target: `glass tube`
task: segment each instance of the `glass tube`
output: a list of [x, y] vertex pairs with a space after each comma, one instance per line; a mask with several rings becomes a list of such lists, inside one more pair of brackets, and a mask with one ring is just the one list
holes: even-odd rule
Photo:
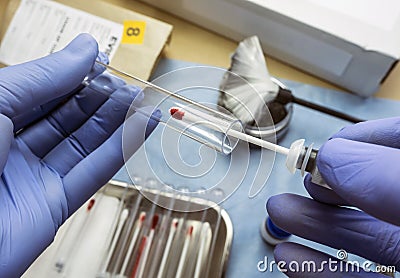
[[[84, 85], [95, 91], [112, 98], [112, 94], [115, 90], [127, 86], [138, 86], [142, 89], [143, 99], [137, 103], [134, 101], [130, 104], [132, 109], [154, 119], [155, 116], [142, 108], [149, 106], [153, 107], [161, 112], [161, 117], [155, 119], [182, 134], [185, 135], [222, 153], [226, 154], [230, 154], [238, 143], [238, 139], [226, 134], [231, 130], [242, 131], [242, 125], [238, 119], [226, 113], [197, 102], [191, 100], [181, 95], [176, 92], [172, 92], [146, 81], [113, 68], [100, 62], [96, 61], [96, 66], [104, 67], [104, 72], [97, 76], [87, 76], [83, 82]], [[191, 115], [190, 120], [180, 120], [171, 116], [171, 108], [176, 108], [187, 112]]]

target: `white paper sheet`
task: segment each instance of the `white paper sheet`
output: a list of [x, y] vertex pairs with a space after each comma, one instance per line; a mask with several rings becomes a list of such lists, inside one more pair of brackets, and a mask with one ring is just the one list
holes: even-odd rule
[[121, 40], [123, 29], [122, 25], [52, 1], [44, 0], [22, 0], [13, 18], [1, 43], [0, 50], [0, 61], [5, 64], [11, 65], [42, 57], [61, 49], [80, 33], [89, 33], [95, 37], [98, 42], [100, 51], [106, 52], [111, 60], [117, 49]]

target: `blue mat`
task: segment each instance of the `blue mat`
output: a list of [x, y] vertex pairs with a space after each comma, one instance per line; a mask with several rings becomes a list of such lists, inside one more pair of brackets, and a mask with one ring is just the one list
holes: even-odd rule
[[[267, 274], [258, 270], [257, 266], [258, 262], [267, 258], [269, 263], [273, 259], [273, 249], [263, 241], [260, 235], [260, 226], [266, 216], [265, 203], [270, 196], [286, 192], [307, 195], [302, 184], [302, 178], [299, 173], [292, 175], [288, 172], [284, 164], [286, 158], [278, 154], [273, 165], [266, 164], [265, 177], [271, 172], [265, 186], [258, 196], [252, 199], [248, 198], [249, 185], [252, 183], [260, 155], [259, 150], [253, 148], [250, 153], [248, 172], [238, 188], [222, 205], [228, 212], [232, 220], [234, 229], [234, 237], [226, 277], [262, 277]], [[297, 96], [342, 111], [363, 119], [375, 119], [400, 115], [400, 102], [374, 98], [365, 99], [350, 94], [308, 85], [286, 80], [280, 80]], [[349, 123], [295, 104], [293, 117], [288, 133], [279, 143], [284, 146], [289, 147], [292, 142], [301, 138], [306, 138], [306, 144], [314, 143], [316, 149], [322, 144], [334, 133]], [[160, 135], [160, 131], [156, 130], [146, 143], [145, 152], [149, 160], [150, 168], [166, 183], [174, 184], [177, 186], [189, 183], [194, 186], [202, 187], [206, 184], [212, 184], [214, 177], [220, 178], [229, 165], [229, 158], [223, 157], [210, 151], [202, 150], [203, 159], [209, 155], [216, 159], [215, 169], [206, 175], [197, 178], [181, 179], [172, 173], [171, 169], [160, 159], [161, 154], [158, 148]], [[176, 69], [192, 66], [195, 64], [179, 61], [165, 59], [160, 61], [153, 78]], [[143, 166], [143, 149], [129, 161], [127, 167], [132, 167], [131, 171], [142, 177], [146, 177], [150, 170]], [[293, 236], [292, 241], [304, 244], [334, 255], [337, 251]], [[198, 155], [193, 155], [192, 148], [188, 147], [180, 154], [186, 159], [194, 163], [199, 159]], [[125, 168], [121, 170], [114, 178], [119, 180], [130, 181]], [[269, 277], [286, 277], [275, 268], [267, 270]], [[229, 184], [229, 178], [237, 179], [234, 175], [223, 181]], [[216, 101], [216, 98], [208, 101]]]

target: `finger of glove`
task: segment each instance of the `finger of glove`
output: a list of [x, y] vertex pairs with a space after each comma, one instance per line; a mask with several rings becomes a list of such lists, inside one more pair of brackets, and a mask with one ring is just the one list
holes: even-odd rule
[[[69, 214], [73, 213], [79, 207], [102, 186], [121, 168], [124, 163], [124, 158], [129, 159], [125, 155], [130, 154], [122, 150], [122, 136], [128, 135], [123, 130], [128, 126], [130, 131], [133, 131], [129, 135], [129, 152], [135, 152], [143, 143], [157, 125], [158, 122], [148, 117], [141, 113], [136, 112], [130, 117], [126, 121], [123, 126], [120, 126], [112, 136], [98, 148], [95, 150], [68, 172], [64, 179], [65, 190], [69, 206]], [[152, 115], [156, 118], [160, 118], [161, 114], [159, 110], [155, 110]], [[142, 109], [147, 113], [153, 112], [153, 107], [146, 107]]]
[[90, 72], [98, 53], [98, 47], [96, 42], [93, 37], [87, 34], [80, 35], [61, 51], [55, 53], [40, 59], [25, 63], [0, 69], [0, 112], [12, 119], [17, 116], [38, 106], [46, 103], [70, 92], [80, 84], [86, 75]]
[[[24, 130], [19, 136], [37, 157], [42, 158], [57, 145], [85, 123], [97, 110], [102, 105], [108, 100], [107, 96], [96, 92], [89, 88], [85, 88], [75, 95], [68, 101], [53, 112], [47, 117]], [[106, 75], [99, 75], [96, 79], [100, 82], [105, 84], [115, 92], [118, 88], [122, 88], [126, 84], [121, 79]], [[121, 101], [125, 101], [129, 105], [137, 93], [138, 89], [134, 86], [130, 92], [123, 91], [115, 95], [121, 95]], [[123, 93], [127, 94], [125, 97]]]
[[400, 164], [400, 150], [388, 147], [338, 138], [330, 140], [323, 145], [319, 151], [317, 158], [317, 163], [319, 171], [324, 179], [336, 193], [351, 204], [380, 219], [396, 225], [400, 225], [400, 219], [397, 212], [400, 211], [400, 202], [397, 200], [400, 195], [400, 171], [393, 167]]
[[[82, 90], [83, 86], [80, 85], [69, 93], [53, 100], [45, 104], [35, 107], [31, 110], [17, 116], [13, 118], [14, 126], [14, 132], [15, 132], [25, 127], [30, 124], [39, 120], [47, 115], [63, 102], [64, 102], [69, 98], [74, 95], [78, 93]], [[97, 76], [103, 72], [105, 68], [95, 63], [88, 75], [91, 79]], [[96, 60], [97, 60], [103, 63], [108, 64], [109, 60], [107, 55], [101, 52], [100, 52]]]
[[380, 278], [387, 277], [382, 274], [365, 271], [360, 265], [350, 264], [324, 253], [299, 244], [286, 242], [275, 246], [274, 253], [275, 262], [281, 267], [281, 271], [289, 277], [298, 278], [326, 277], [328, 278], [343, 277], [344, 274], [347, 277], [373, 277]]
[[344, 128], [331, 137], [334, 138], [342, 138], [350, 140], [363, 142], [386, 146], [396, 148], [400, 148], [400, 117], [395, 117], [391, 118], [388, 118], [363, 122], [352, 125]]
[[115, 91], [112, 95], [113, 97], [106, 101], [104, 105], [78, 129], [52, 149], [44, 158], [44, 162], [56, 170], [62, 177], [78, 163], [109, 138], [113, 133], [122, 123], [125, 119], [130, 103], [134, 102], [134, 105], [139, 105], [143, 98], [143, 93], [139, 93], [138, 88], [127, 85]]
[[343, 206], [349, 206], [349, 203], [332, 190], [313, 183], [311, 181], [312, 178], [310, 174], [307, 174], [304, 180], [304, 184], [307, 191], [314, 200], [328, 204]]
[[1, 133], [0, 140], [0, 173], [2, 173], [8, 158], [9, 152], [14, 135], [13, 132], [13, 125], [11, 120], [7, 117], [1, 114], [0, 115], [0, 135]]
[[[103, 65], [96, 63], [94, 63], [90, 71], [86, 76], [85, 78], [91, 79], [95, 78], [104, 72], [106, 69]], [[96, 60], [97, 61], [102, 63], [103, 64], [109, 64], [109, 59], [108, 55], [103, 52], [99, 52], [97, 57]]]
[[319, 203], [311, 199], [304, 197], [291, 194], [284, 194], [271, 197], [268, 201], [267, 206], [268, 213], [274, 223], [283, 230], [301, 237], [338, 249], [344, 249], [349, 252], [363, 257], [375, 262], [385, 265], [394, 265], [398, 270], [400, 267], [400, 228], [385, 222], [379, 220], [361, 211]]

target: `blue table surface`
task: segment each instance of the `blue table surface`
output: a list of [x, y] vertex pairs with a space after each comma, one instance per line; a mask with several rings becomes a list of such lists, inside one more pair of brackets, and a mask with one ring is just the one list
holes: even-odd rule
[[[221, 156], [210, 151], [203, 151], [203, 159], [209, 155], [216, 160], [213, 171], [198, 178], [180, 177], [163, 162], [162, 153], [158, 148], [160, 141], [160, 132], [158, 127], [147, 141], [144, 147], [116, 174], [115, 179], [130, 182], [128, 172], [145, 178], [156, 173], [157, 178], [168, 184], [187, 184], [202, 187], [206, 184], [213, 184], [215, 178], [219, 179], [223, 178], [223, 184], [228, 184], [233, 179], [233, 183], [238, 183], [238, 188], [221, 206], [228, 211], [233, 224], [234, 234], [233, 242], [226, 274], [227, 277], [261, 277], [267, 274], [259, 271], [257, 267], [258, 262], [268, 257], [268, 261], [273, 260], [273, 248], [264, 242], [260, 235], [260, 226], [266, 216], [265, 204], [267, 199], [273, 195], [288, 192], [307, 195], [302, 183], [302, 178], [299, 173], [292, 175], [288, 172], [284, 164], [286, 158], [277, 154], [274, 162], [267, 162], [257, 173], [257, 168], [260, 161], [260, 151], [256, 149], [243, 150], [249, 154], [247, 172], [239, 184], [235, 174], [225, 177], [221, 177], [221, 173], [225, 173], [230, 162], [228, 158]], [[339, 110], [364, 119], [375, 119], [400, 115], [400, 102], [376, 98], [370, 98], [366, 99], [350, 94], [285, 80], [280, 80], [297, 96]], [[293, 116], [288, 133], [279, 143], [284, 146], [289, 147], [292, 142], [305, 137], [307, 145], [313, 142], [316, 149], [320, 146], [334, 133], [350, 123], [295, 104]], [[158, 65], [152, 79], [173, 70], [186, 67], [195, 66], [195, 64], [181, 61], [162, 59]], [[291, 241], [298, 242], [334, 255], [338, 251], [297, 237], [292, 237]], [[264, 186], [260, 193], [254, 198], [248, 198], [248, 192], [255, 176], [259, 177], [261, 182]], [[190, 144], [198, 144], [193, 142], [187, 142], [187, 147], [181, 151], [182, 157], [189, 160], [199, 159], [198, 155], [194, 155]], [[286, 277], [275, 268], [271, 270], [267, 270], [269, 277]], [[149, 162], [149, 170], [143, 163], [144, 155]], [[209, 101], [216, 101], [215, 97]]]

